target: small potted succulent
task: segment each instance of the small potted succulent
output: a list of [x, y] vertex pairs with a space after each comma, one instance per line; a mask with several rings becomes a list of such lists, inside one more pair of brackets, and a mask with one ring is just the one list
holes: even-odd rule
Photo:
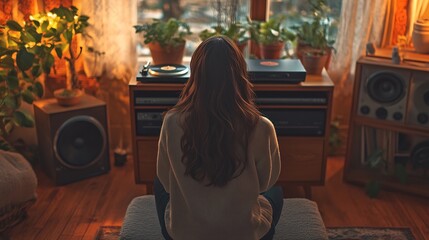
[[192, 34], [188, 24], [180, 20], [173, 18], [166, 21], [155, 19], [152, 22], [141, 25], [135, 25], [134, 27], [137, 33], [144, 32], [144, 43], [147, 44], [150, 50], [153, 62], [155, 65], [164, 64], [181, 64], [183, 58], [186, 41], [185, 36]]
[[253, 21], [248, 18], [250, 35], [253, 41], [258, 44], [260, 57], [264, 59], [277, 59], [281, 58], [285, 46], [285, 42], [289, 41], [293, 41], [295, 38], [295, 34], [285, 28], [282, 24], [285, 19], [285, 15], [279, 15], [271, 18], [267, 21]]

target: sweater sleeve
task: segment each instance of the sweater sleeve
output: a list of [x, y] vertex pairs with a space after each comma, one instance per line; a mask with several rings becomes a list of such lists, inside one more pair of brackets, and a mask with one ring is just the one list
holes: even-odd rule
[[171, 168], [168, 156], [167, 145], [167, 131], [168, 127], [167, 121], [167, 117], [165, 117], [161, 128], [160, 136], [158, 144], [157, 165], [157, 175], [160, 181], [164, 187], [166, 191], [166, 192], [170, 192], [170, 182], [169, 177], [171, 169]]
[[277, 181], [280, 174], [281, 167], [281, 163], [279, 147], [275, 129], [272, 123], [268, 121], [266, 132], [267, 134], [264, 142], [262, 147], [265, 154], [265, 159], [261, 159], [261, 160], [257, 162], [257, 168], [259, 180], [260, 188], [260, 192], [264, 192], [271, 188]]

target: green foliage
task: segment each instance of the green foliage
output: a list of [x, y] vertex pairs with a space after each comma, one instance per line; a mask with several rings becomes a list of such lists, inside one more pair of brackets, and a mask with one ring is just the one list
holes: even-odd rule
[[77, 74], [75, 70], [75, 63], [82, 51], [82, 47], [80, 47], [80, 51], [76, 54], [71, 47], [74, 40], [74, 36], [81, 34], [85, 37], [90, 37], [86, 34], [85, 30], [89, 25], [88, 21], [89, 17], [85, 15], [79, 15], [76, 7], [72, 6], [68, 8], [60, 5], [60, 7], [51, 9], [49, 13], [43, 13], [32, 16], [31, 26], [35, 29], [35, 32], [39, 33], [43, 43], [42, 47], [37, 45], [33, 52], [42, 59], [41, 66], [44, 73], [49, 74], [52, 68], [55, 70], [54, 52], [59, 59], [63, 58], [70, 64], [71, 76], [71, 84], [72, 88], [78, 88], [78, 83]]
[[334, 154], [337, 149], [339, 148], [342, 143], [341, 137], [340, 134], [340, 122], [337, 120], [333, 120], [330, 125], [329, 138], [329, 147], [330, 154]]
[[36, 79], [41, 75], [40, 66], [43, 62], [36, 53], [43, 46], [41, 34], [37, 32], [34, 26], [27, 24], [23, 26], [13, 20], [9, 20], [6, 24], [0, 28], [0, 124], [0, 149], [11, 151], [13, 147], [7, 140], [7, 138], [15, 126], [26, 127], [34, 127], [34, 122], [33, 117], [24, 111], [19, 110], [23, 101], [30, 104], [35, 100], [43, 96], [43, 89], [41, 83]]
[[[368, 157], [366, 162], [369, 169], [374, 172], [374, 176], [366, 185], [366, 192], [369, 197], [374, 198], [378, 196], [381, 190], [380, 175], [383, 168], [385, 168], [388, 163], [383, 157], [384, 151], [381, 149], [377, 149]], [[396, 163], [394, 167], [395, 167], [393, 175], [402, 183], [406, 183], [408, 177], [405, 165], [400, 163]]]
[[257, 42], [265, 45], [274, 43], [279, 42], [284, 42], [289, 40], [293, 41], [295, 38], [295, 34], [285, 28], [282, 24], [285, 19], [285, 15], [279, 15], [269, 19], [269, 20], [264, 22], [258, 21], [253, 21], [248, 18], [249, 28], [251, 39]]
[[[13, 150], [12, 144], [7, 141], [8, 137], [15, 126], [26, 127], [34, 127], [34, 122], [33, 117], [29, 114], [20, 110], [22, 102], [30, 104], [35, 100], [43, 96], [43, 88], [41, 84], [38, 80], [39, 76], [43, 73], [49, 74], [54, 65], [54, 59], [53, 52], [55, 51], [58, 57], [62, 57], [64, 52], [72, 42], [72, 36], [79, 34], [84, 34], [84, 30], [88, 25], [88, 16], [78, 16], [76, 7], [67, 8], [61, 7], [52, 9], [49, 13], [36, 15], [31, 17], [31, 21], [27, 22], [23, 25], [13, 20], [7, 21], [5, 26], [0, 26], [0, 149], [9, 150]], [[71, 53], [66, 59], [70, 61], [77, 58]]]
[[199, 36], [202, 41], [203, 41], [211, 37], [218, 35], [224, 35], [238, 43], [243, 43], [250, 39], [247, 35], [248, 30], [248, 26], [244, 24], [240, 23], [232, 23], [227, 27], [219, 26], [221, 25], [211, 27], [210, 29], [206, 29], [201, 32], [200, 32]]
[[299, 41], [305, 44], [310, 45], [313, 49], [317, 50], [323, 54], [328, 48], [332, 48], [334, 41], [328, 40], [328, 30], [329, 26], [327, 22], [329, 22], [329, 18], [328, 14], [332, 11], [331, 10], [327, 3], [327, 0], [310, 0], [309, 2], [311, 6], [313, 17], [312, 21], [303, 23], [299, 26], [294, 26], [293, 28], [296, 32]]
[[185, 36], [192, 34], [190, 28], [188, 24], [180, 20], [171, 17], [168, 21], [165, 21], [157, 19], [153, 19], [152, 23], [148, 23], [141, 25], [135, 25], [134, 27], [137, 33], [144, 32], [144, 39], [145, 45], [152, 42], [156, 42], [163, 46], [171, 45], [172, 46], [177, 46], [185, 42]]

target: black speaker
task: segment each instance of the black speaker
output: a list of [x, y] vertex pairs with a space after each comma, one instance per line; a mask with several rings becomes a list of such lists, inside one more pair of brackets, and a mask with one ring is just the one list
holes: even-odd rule
[[429, 129], [429, 72], [415, 71], [413, 75], [413, 80], [411, 86], [410, 94], [410, 98], [408, 106], [408, 114], [407, 123], [415, 126], [427, 128]]
[[110, 170], [108, 134], [107, 127], [107, 115], [106, 104], [102, 101], [94, 97], [88, 95], [84, 95], [80, 103], [74, 106], [67, 107], [59, 106], [55, 99], [49, 99], [37, 101], [34, 104], [35, 121], [41, 165], [44, 171], [52, 178], [56, 185], [62, 185], [105, 173]]
[[400, 68], [392, 64], [391, 66], [372, 64], [362, 64], [361, 67], [360, 92], [358, 100], [358, 115], [364, 116], [381, 120], [393, 121], [400, 123], [404, 122], [405, 120], [407, 101], [407, 96], [412, 72], [408, 69]]

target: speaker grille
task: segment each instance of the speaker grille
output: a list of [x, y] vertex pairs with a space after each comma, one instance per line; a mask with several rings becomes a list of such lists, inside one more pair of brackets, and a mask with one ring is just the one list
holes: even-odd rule
[[76, 116], [65, 121], [57, 131], [54, 140], [54, 153], [62, 164], [70, 168], [85, 168], [97, 162], [102, 156], [106, 147], [106, 134], [102, 125], [95, 118], [88, 116]]
[[376, 73], [369, 78], [367, 84], [367, 88], [369, 96], [375, 101], [379, 103], [388, 104], [393, 104], [401, 100], [405, 95], [404, 84], [402, 79], [396, 75], [389, 72], [380, 72]]

